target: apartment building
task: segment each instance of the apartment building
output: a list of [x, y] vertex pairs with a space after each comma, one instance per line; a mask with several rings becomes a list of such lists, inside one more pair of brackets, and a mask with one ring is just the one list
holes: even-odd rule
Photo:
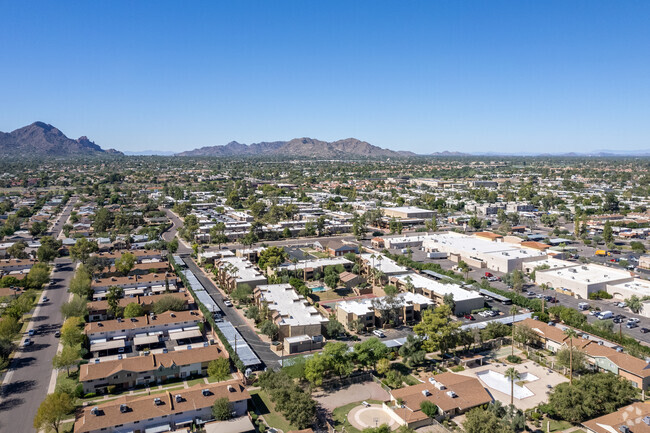
[[274, 284], [270, 285], [258, 285], [254, 291], [254, 295], [256, 302], [260, 308], [264, 307], [268, 308], [270, 318], [279, 328], [278, 340], [284, 343], [285, 350], [290, 354], [308, 350], [315, 350], [321, 348], [324, 343], [323, 332], [329, 320], [321, 315], [315, 307], [311, 306], [307, 300], [296, 292], [290, 284]]
[[[181, 291], [145, 296], [139, 295], [124, 297], [119, 300], [119, 306], [123, 308], [132, 303], [136, 303], [142, 306], [145, 312], [149, 314], [152, 310], [155, 303], [166, 297], [171, 297], [183, 301], [184, 310], [188, 310], [194, 304], [194, 300], [190, 293], [186, 291]], [[109, 306], [107, 300], [87, 302], [89, 317], [90, 322], [105, 320], [109, 319]]]
[[267, 279], [257, 267], [247, 259], [240, 257], [224, 257], [215, 262], [216, 275], [218, 283], [228, 292], [232, 292], [235, 288], [247, 285], [252, 289], [259, 285], [267, 284]]
[[[580, 336], [573, 339], [573, 346], [583, 351], [591, 368], [597, 371], [609, 371], [628, 380], [636, 387], [645, 392], [650, 385], [650, 370], [648, 362], [623, 352], [621, 348], [615, 344], [578, 331]], [[570, 339], [564, 333], [565, 326], [552, 326], [544, 322], [532, 319], [526, 319], [520, 324], [528, 326], [539, 335], [540, 345], [550, 351], [555, 352], [570, 345]]]
[[420, 294], [405, 292], [392, 297], [387, 297], [369, 298], [337, 302], [335, 308], [336, 319], [349, 331], [354, 331], [355, 324], [359, 322], [365, 329], [381, 328], [391, 319], [399, 324], [408, 324], [417, 322], [421, 319], [422, 313], [425, 309], [431, 308], [435, 305], [432, 300]]
[[245, 415], [250, 395], [243, 384], [237, 380], [212, 384], [200, 384], [190, 388], [166, 392], [162, 394], [152, 395], [127, 395], [112, 401], [94, 406], [88, 406], [79, 410], [76, 415], [74, 429], [76, 433], [162, 432], [175, 430], [184, 426], [188, 426], [197, 421], [208, 421], [214, 418], [211, 411], [213, 405], [216, 400], [224, 397], [229, 399], [235, 417]]
[[166, 353], [151, 354], [144, 356], [125, 357], [120, 359], [89, 363], [80, 365], [79, 374], [79, 381], [83, 386], [85, 393], [94, 392], [98, 393], [106, 392], [109, 386], [116, 386], [122, 389], [129, 389], [139, 385], [159, 384], [167, 380], [188, 378], [194, 376], [203, 376], [207, 374], [208, 363], [213, 360], [220, 358], [227, 358], [228, 354], [216, 345], [194, 348], [189, 350], [173, 351]]
[[368, 280], [375, 281], [372, 277], [373, 273], [381, 275], [381, 281], [377, 283], [386, 284], [390, 277], [412, 272], [409, 268], [399, 265], [393, 260], [381, 254], [374, 254], [364, 253], [359, 256], [361, 261], [361, 274], [371, 276]]
[[169, 291], [176, 291], [178, 286], [178, 279], [174, 273], [151, 273], [143, 275], [136, 275], [121, 277], [111, 277], [92, 280], [91, 287], [94, 292], [93, 299], [98, 300], [105, 299], [107, 293], [110, 287], [119, 287], [123, 289], [125, 296], [145, 295], [150, 293], [157, 294]]
[[435, 216], [435, 211], [420, 208], [412, 206], [404, 206], [400, 207], [390, 207], [382, 208], [385, 217], [402, 219], [403, 218], [410, 218], [429, 219]]
[[452, 283], [445, 284], [417, 273], [410, 273], [393, 277], [389, 280], [401, 291], [407, 291], [414, 290], [414, 292], [425, 296], [433, 301], [437, 305], [442, 305], [444, 302], [444, 297], [448, 295], [452, 295], [454, 302], [454, 315], [460, 315], [485, 307], [485, 300], [478, 292], [464, 289], [460, 285]]
[[278, 273], [286, 272], [292, 274], [296, 274], [301, 276], [305, 279], [312, 279], [316, 273], [323, 274], [326, 267], [331, 266], [336, 266], [341, 265], [346, 271], [350, 271], [354, 265], [353, 262], [343, 257], [331, 257], [329, 258], [316, 259], [299, 261], [296, 263], [285, 263], [279, 266], [277, 270]]
[[167, 312], [160, 314], [151, 314], [134, 318], [109, 320], [100, 322], [90, 322], [85, 324], [84, 332], [91, 341], [100, 339], [105, 340], [115, 339], [117, 337], [129, 339], [133, 339], [138, 334], [167, 335], [170, 330], [181, 328], [198, 326], [203, 320], [202, 314], [197, 310], [191, 310], [189, 311]]

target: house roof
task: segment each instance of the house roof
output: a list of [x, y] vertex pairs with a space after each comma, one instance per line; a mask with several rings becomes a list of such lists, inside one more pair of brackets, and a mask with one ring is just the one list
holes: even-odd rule
[[[427, 400], [435, 404], [441, 409], [446, 412], [455, 409], [462, 411], [494, 401], [493, 399], [477, 378], [460, 375], [451, 372], [448, 372], [433, 376], [436, 382], [443, 384], [446, 389], [440, 390], [434, 384], [428, 383], [424, 383], [390, 391], [394, 399], [402, 399], [406, 407], [412, 414], [407, 417], [397, 411], [406, 421], [411, 422], [427, 417], [420, 411], [420, 405], [422, 401]], [[452, 397], [447, 394], [448, 391], [453, 391], [457, 397]], [[426, 397], [423, 393], [424, 390], [428, 390], [430, 395]]]
[[84, 331], [87, 335], [102, 332], [125, 330], [135, 330], [146, 327], [177, 323], [202, 321], [202, 317], [201, 312], [192, 310], [186, 311], [173, 312], [169, 311], [152, 317], [148, 315], [138, 317], [130, 319], [116, 320], [118, 319], [98, 322], [85, 323]]
[[530, 248], [538, 250], [543, 251], [549, 248], [551, 246], [540, 242], [532, 241], [525, 241], [520, 244], [523, 247]]
[[475, 236], [489, 239], [494, 240], [503, 238], [503, 236], [492, 232], [477, 232], [473, 234]]
[[120, 360], [113, 360], [96, 363], [82, 364], [80, 368], [79, 381], [81, 382], [99, 379], [111, 376], [121, 371], [125, 371], [141, 373], [154, 370], [161, 367], [168, 368], [173, 365], [182, 366], [188, 365], [196, 363], [201, 363], [229, 356], [216, 345], [212, 345], [207, 347], [201, 347], [188, 350], [174, 351], [166, 353], [152, 354], [145, 356], [126, 357]]
[[[91, 413], [94, 406], [90, 406], [80, 409], [77, 413], [74, 428], [75, 433], [84, 433], [99, 430], [121, 424], [125, 424], [165, 416], [169, 416], [179, 412], [189, 412], [200, 409], [211, 407], [217, 399], [226, 397], [232, 402], [250, 399], [250, 395], [242, 383], [237, 380], [213, 384], [199, 384], [190, 388], [156, 395], [138, 396], [124, 396], [110, 402], [96, 406], [99, 410], [97, 416]], [[119, 409], [122, 404], [127, 405], [128, 409], [124, 414]], [[181, 395], [181, 402], [176, 401], [175, 395]], [[160, 399], [161, 404], [153, 403], [156, 398]], [[207, 396], [202, 392], [206, 389], [210, 391]]]
[[[131, 303], [136, 303], [145, 306], [149, 306], [162, 299], [169, 296], [183, 300], [186, 304], [195, 302], [192, 297], [188, 292], [172, 292], [168, 293], [164, 293], [147, 296], [124, 297], [119, 300], [119, 306], [125, 307]], [[107, 300], [103, 300], [99, 301], [88, 302], [87, 305], [89, 312], [102, 311], [106, 311], [109, 306]]]
[[171, 284], [179, 279], [175, 275], [168, 273], [162, 274], [152, 273], [154, 274], [149, 274], [134, 276], [118, 277], [114, 277], [92, 280], [92, 287], [101, 287], [125, 285], [131, 284], [135, 286], [139, 284], [144, 285], [151, 282], [169, 280]]
[[650, 433], [650, 407], [650, 403], [646, 402], [638, 402], [621, 408], [615, 412], [584, 422], [582, 425], [591, 431], [598, 433], [617, 433], [621, 431], [620, 427], [624, 425], [628, 427], [631, 432], [638, 433]]

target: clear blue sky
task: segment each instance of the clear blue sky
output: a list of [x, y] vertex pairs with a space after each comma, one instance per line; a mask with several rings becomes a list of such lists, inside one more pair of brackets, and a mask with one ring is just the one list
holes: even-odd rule
[[599, 149], [650, 149], [650, 1], [456, 1], [235, 1], [226, 2], [162, 1], [0, 1], [0, 130], [9, 131], [38, 120], [53, 124], [73, 138], [86, 134], [103, 147], [125, 150], [161, 149], [178, 151], [237, 140], [245, 143], [307, 136], [327, 140], [355, 137], [383, 147], [426, 153], [445, 150], [472, 151], [585, 151]]

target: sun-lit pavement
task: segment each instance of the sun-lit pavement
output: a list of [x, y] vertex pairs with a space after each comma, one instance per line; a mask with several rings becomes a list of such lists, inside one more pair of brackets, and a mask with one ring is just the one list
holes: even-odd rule
[[355, 402], [367, 400], [387, 401], [391, 396], [375, 382], [362, 382], [364, 383], [353, 384], [349, 386], [341, 388], [335, 391], [315, 391], [313, 397], [324, 409], [331, 411], [338, 407], [346, 405]]

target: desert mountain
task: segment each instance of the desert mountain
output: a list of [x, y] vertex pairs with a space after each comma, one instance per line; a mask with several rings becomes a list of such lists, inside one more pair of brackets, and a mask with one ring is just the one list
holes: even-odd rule
[[121, 152], [111, 149], [105, 150], [84, 136], [76, 140], [69, 138], [58, 129], [51, 125], [40, 122], [36, 122], [8, 133], [0, 132], [0, 155], [10, 157], [66, 156], [79, 156], [113, 154], [122, 154]]
[[416, 155], [411, 152], [395, 151], [378, 147], [357, 139], [351, 138], [330, 142], [309, 138], [298, 138], [288, 141], [263, 142], [246, 145], [234, 141], [224, 145], [205, 147], [176, 154], [180, 156], [261, 156], [266, 155], [294, 157], [337, 158], [362, 157], [374, 158], [379, 157], [402, 157]]

